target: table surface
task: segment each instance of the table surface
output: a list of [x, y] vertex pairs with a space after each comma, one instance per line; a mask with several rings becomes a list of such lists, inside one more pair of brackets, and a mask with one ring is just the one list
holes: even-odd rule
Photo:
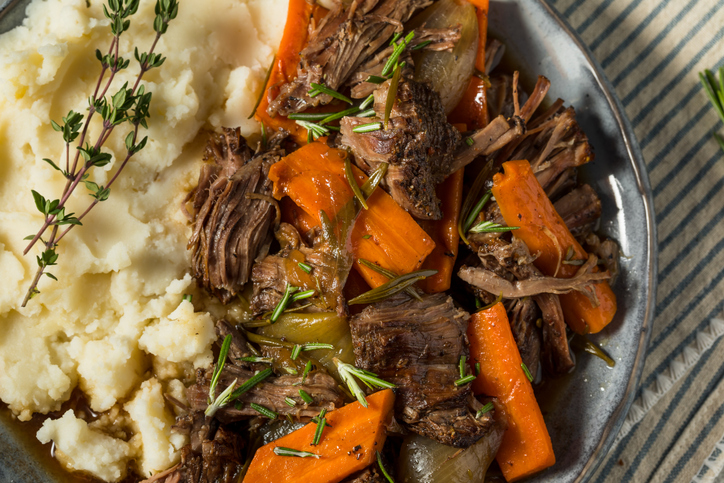
[[724, 465], [724, 319], [724, 200], [724, 153], [712, 138], [712, 130], [724, 131], [700, 84], [697, 73], [705, 69], [716, 69], [724, 63], [724, 0], [548, 0], [551, 5], [574, 27], [599, 61], [622, 102], [639, 141], [652, 184], [659, 239], [659, 264], [657, 304], [650, 346], [639, 392], [615, 445], [591, 481], [596, 483], [628, 481], [678, 482], [683, 481], [714, 481]]

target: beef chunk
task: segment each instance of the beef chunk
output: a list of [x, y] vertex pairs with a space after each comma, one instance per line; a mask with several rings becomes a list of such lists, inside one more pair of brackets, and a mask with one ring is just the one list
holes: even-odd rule
[[283, 156], [285, 152], [278, 146], [286, 133], [279, 133], [272, 137], [269, 151], [253, 154], [238, 129], [226, 129], [211, 136], [206, 151], [205, 160], [210, 161], [202, 167], [198, 185], [191, 195], [194, 229], [188, 245], [192, 253], [192, 265], [197, 283], [226, 303], [240, 291], [249, 278], [253, 261], [266, 255], [271, 239], [271, 227], [275, 220], [276, 204], [271, 198], [272, 183], [267, 177], [270, 166]]
[[[352, 128], [372, 121], [368, 118], [345, 117], [341, 122], [342, 144], [352, 149], [357, 165], [369, 174], [383, 162], [390, 163], [384, 183], [395, 201], [419, 219], [440, 219], [442, 215], [434, 187], [449, 175], [454, 152], [461, 140], [460, 134], [447, 120], [439, 95], [427, 85], [404, 79], [398, 87], [395, 103], [391, 112], [388, 128], [366, 133], [355, 133]], [[376, 89], [374, 108], [378, 118], [383, 120], [390, 80]]]
[[[273, 310], [282, 298], [287, 284], [305, 289], [321, 290], [321, 295], [315, 300], [328, 310], [336, 311], [343, 315], [347, 308], [342, 294], [347, 272], [341, 273], [336, 252], [327, 242], [320, 240], [316, 242], [314, 248], [307, 247], [294, 227], [283, 222], [276, 234], [282, 248], [278, 254], [268, 256], [254, 265], [252, 272], [253, 292], [251, 303], [252, 310], [257, 313]], [[311, 273], [307, 273], [299, 267], [300, 261], [312, 267]], [[307, 299], [303, 302], [308, 302], [312, 299]], [[345, 280], [340, 279], [344, 276]]]
[[369, 306], [350, 320], [357, 367], [377, 373], [381, 378], [397, 385], [395, 407], [395, 416], [407, 429], [456, 447], [467, 447], [479, 439], [487, 430], [489, 421], [484, 418], [476, 419], [471, 406], [475, 404], [469, 384], [458, 387], [455, 383], [460, 377], [458, 364], [461, 356], [469, 356], [466, 332], [469, 315], [454, 306], [451, 298], [442, 293], [424, 297], [422, 301], [412, 300], [402, 295]]
[[279, 95], [269, 104], [268, 113], [272, 116], [278, 114], [285, 115], [302, 111], [311, 106], [329, 103], [333, 98], [325, 93], [312, 97], [308, 96], [312, 83], [320, 83], [336, 90], [342, 86], [348, 78], [367, 59], [374, 56], [382, 46], [388, 42], [394, 33], [402, 31], [402, 25], [418, 10], [431, 4], [433, 0], [354, 0], [345, 7], [343, 2], [339, 2], [339, 6], [328, 13], [311, 34], [307, 45], [301, 53], [296, 78], [292, 81], [281, 86]]
[[540, 359], [541, 345], [541, 335], [535, 324], [540, 317], [540, 312], [534, 300], [530, 298], [519, 298], [513, 299], [507, 304], [507, 308], [511, 329], [522, 359], [534, 377], [537, 373]]
[[[259, 413], [250, 407], [250, 403], [256, 403], [282, 415], [289, 414], [297, 419], [317, 416], [322, 409], [332, 410], [343, 405], [342, 397], [338, 390], [336, 381], [323, 371], [310, 371], [302, 385], [302, 376], [285, 375], [268, 377], [243, 394], [233, 403], [218, 410], [214, 416], [224, 424], [259, 416]], [[197, 383], [187, 388], [187, 396], [192, 410], [204, 411], [208, 406], [210, 380], [213, 372], [200, 369], [197, 373]], [[251, 378], [255, 374], [246, 369], [226, 363], [220, 377], [216, 391], [218, 395], [235, 380], [238, 387]], [[300, 399], [299, 392], [301, 388], [314, 398], [313, 403], [307, 404]], [[286, 396], [298, 402], [297, 406], [291, 407], [285, 403]]]

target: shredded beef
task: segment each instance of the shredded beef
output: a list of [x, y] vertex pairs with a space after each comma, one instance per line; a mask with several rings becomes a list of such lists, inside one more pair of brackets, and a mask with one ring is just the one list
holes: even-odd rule
[[307, 45], [301, 52], [296, 79], [281, 86], [279, 95], [269, 103], [268, 112], [271, 116], [278, 114], [285, 116], [304, 110], [309, 107], [329, 103], [333, 98], [325, 93], [313, 97], [308, 96], [312, 83], [324, 84], [335, 90], [342, 86], [348, 78], [367, 59], [374, 56], [383, 45], [387, 43], [395, 32], [402, 32], [402, 26], [416, 11], [431, 4], [433, 0], [354, 0], [346, 7], [342, 2], [325, 16], [311, 34]]
[[381, 378], [397, 385], [395, 407], [395, 417], [407, 429], [456, 447], [467, 447], [484, 435], [492, 421], [484, 416], [476, 419], [473, 407], [478, 404], [472, 396], [470, 385], [456, 386], [454, 382], [460, 378], [458, 366], [461, 356], [468, 356], [466, 331], [469, 315], [454, 306], [451, 298], [443, 294], [423, 296], [423, 301], [410, 300], [405, 296], [399, 296], [369, 306], [350, 320], [357, 367], [377, 373]]
[[267, 177], [270, 166], [283, 156], [284, 152], [279, 145], [287, 133], [281, 132], [272, 137], [269, 151], [253, 154], [238, 130], [225, 128], [222, 133], [213, 134], [206, 149], [205, 160], [210, 161], [202, 166], [198, 185], [191, 195], [194, 229], [188, 244], [193, 253], [192, 262], [195, 277], [199, 285], [215, 295], [224, 303], [228, 303], [242, 288], [249, 278], [254, 260], [266, 256], [271, 238], [271, 229], [277, 209], [276, 204], [270, 197], [272, 184]]

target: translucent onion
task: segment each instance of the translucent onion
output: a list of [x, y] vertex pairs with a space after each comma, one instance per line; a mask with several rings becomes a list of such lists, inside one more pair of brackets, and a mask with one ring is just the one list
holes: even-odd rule
[[501, 443], [504, 431], [503, 425], [495, 424], [489, 433], [473, 445], [463, 450], [442, 444], [426, 437], [418, 435], [409, 435], [404, 438], [398, 460], [398, 482], [421, 483], [483, 483], [488, 468], [495, 456]]
[[475, 8], [472, 4], [465, 0], [439, 0], [416, 16], [406, 24], [406, 31], [416, 28], [424, 24], [426, 28], [450, 28], [461, 24], [461, 37], [451, 52], [442, 51], [438, 52], [423, 49], [414, 53], [413, 58], [415, 65], [414, 81], [428, 81], [440, 95], [447, 114], [458, 104], [469, 84], [473, 74], [478, 41], [478, 26]]
[[324, 349], [303, 352], [303, 354], [319, 361], [332, 376], [337, 376], [336, 365], [331, 361], [335, 357], [344, 362], [354, 364], [354, 356], [351, 335], [347, 319], [334, 313], [319, 313], [307, 314], [285, 313], [273, 324], [260, 328], [257, 333], [269, 337], [282, 338], [288, 343], [301, 345], [314, 342], [332, 344], [335, 348], [334, 350]]

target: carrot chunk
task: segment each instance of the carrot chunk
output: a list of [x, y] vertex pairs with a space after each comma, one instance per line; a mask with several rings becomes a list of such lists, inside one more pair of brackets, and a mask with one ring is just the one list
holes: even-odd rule
[[[300, 53], [306, 46], [312, 23], [317, 24], [329, 11], [313, 2], [305, 0], [289, 0], [286, 22], [281, 41], [271, 73], [262, 95], [262, 100], [255, 113], [255, 119], [274, 129], [282, 128], [288, 131], [297, 143], [305, 145], [307, 138], [307, 133], [305, 129], [286, 117], [278, 115], [272, 118], [267, 112], [270, 100], [275, 98], [279, 93], [279, 86], [295, 79], [297, 75], [297, 69], [300, 59]], [[334, 107], [325, 106], [324, 108], [310, 110], [307, 112], [326, 112], [335, 110]]]
[[442, 220], [421, 220], [417, 222], [429, 234], [436, 244], [435, 248], [422, 265], [422, 269], [435, 269], [438, 273], [418, 283], [421, 289], [427, 293], [436, 293], [445, 291], [449, 289], [459, 246], [459, 233], [457, 229], [457, 221], [460, 215], [464, 175], [464, 167], [451, 175], [442, 183], [437, 186], [436, 192], [441, 201], [443, 216]]
[[[355, 257], [355, 268], [372, 288], [389, 281], [385, 276], [359, 264], [356, 259], [363, 258], [401, 275], [417, 270], [435, 247], [435, 243], [407, 212], [403, 209], [383, 190], [377, 189], [367, 202], [369, 209], [360, 213], [352, 230], [351, 250]], [[279, 199], [286, 195], [318, 225], [320, 209], [324, 211], [330, 219], [354, 196], [345, 176], [344, 161], [347, 152], [329, 147], [322, 143], [314, 142], [303, 147], [283, 158], [270, 169], [269, 177], [274, 183], [274, 196]], [[362, 185], [367, 178], [363, 172], [353, 166], [358, 185]]]
[[[513, 233], [520, 238], [537, 257], [534, 263], [545, 275], [563, 278], [569, 278], [575, 275], [578, 269], [576, 265], [562, 263], [570, 252], [572, 260], [584, 260], [589, 257], [570, 232], [561, 218], [533, 173], [528, 161], [520, 160], [503, 163], [504, 173], [498, 173], [493, 178], [494, 184], [492, 191], [507, 225], [521, 227]], [[575, 291], [559, 296], [566, 321], [573, 331], [580, 334], [599, 332], [612, 320], [616, 311], [616, 298], [607, 281], [591, 284], [597, 304], [596, 306], [585, 293]]]
[[553, 465], [555, 461], [551, 440], [534, 394], [532, 386], [523, 369], [522, 360], [513, 336], [505, 309], [500, 302], [492, 307], [476, 313], [471, 317], [467, 332], [470, 345], [471, 365], [480, 364], [480, 373], [473, 382], [472, 386], [475, 393], [496, 397], [505, 409], [508, 425], [496, 458], [507, 481], [516, 481]]
[[[394, 394], [389, 388], [367, 397], [368, 408], [364, 408], [358, 401], [326, 414], [327, 426], [324, 430], [319, 444], [315, 446], [311, 445], [317, 427], [316, 423], [311, 423], [296, 431], [272, 442], [257, 450], [244, 479], [248, 483], [306, 482], [313, 481], [317, 483], [335, 483], [355, 472], [363, 469], [375, 461], [376, 451], [383, 448], [386, 438], [386, 427], [391, 422]], [[321, 457], [302, 457], [280, 456], [273, 452], [276, 447], [291, 448], [296, 450], [309, 452]]]

